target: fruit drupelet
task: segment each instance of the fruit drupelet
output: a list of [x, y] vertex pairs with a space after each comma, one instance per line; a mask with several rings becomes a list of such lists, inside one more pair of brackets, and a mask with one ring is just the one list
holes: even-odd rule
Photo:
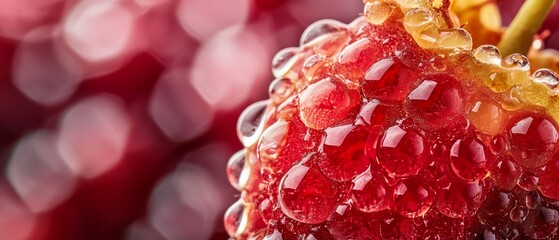
[[282, 50], [273, 59], [273, 73], [276, 78], [269, 87], [270, 99], [250, 105], [240, 116], [237, 132], [245, 148], [230, 158], [227, 171], [231, 184], [241, 192], [239, 200], [225, 213], [225, 227], [232, 239], [559, 239], [559, 91], [557, 74], [547, 68], [531, 72], [529, 60], [521, 54], [512, 54], [503, 58], [498, 48], [492, 45], [482, 45], [474, 49], [472, 36], [460, 25], [443, 1], [385, 0], [365, 1], [365, 15], [346, 25], [332, 20], [321, 20], [308, 27], [302, 36], [300, 46]]

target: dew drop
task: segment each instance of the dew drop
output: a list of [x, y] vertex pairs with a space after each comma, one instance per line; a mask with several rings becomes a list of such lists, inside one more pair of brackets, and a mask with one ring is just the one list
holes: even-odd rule
[[378, 143], [377, 152], [377, 160], [383, 169], [390, 175], [400, 177], [416, 175], [423, 167], [427, 159], [429, 150], [424, 138], [416, 130], [405, 130], [398, 126], [393, 126], [386, 130]]
[[517, 53], [508, 56], [504, 59], [503, 66], [514, 70], [529, 71], [530, 69], [530, 64], [528, 58], [521, 54]]
[[320, 20], [310, 25], [303, 33], [301, 37], [300, 44], [303, 49], [307, 49], [311, 48], [318, 53], [321, 53], [327, 56], [329, 56], [333, 54], [349, 40], [350, 33], [344, 24], [335, 20], [325, 19], [327, 20]]
[[360, 102], [360, 97], [358, 91], [349, 88], [339, 80], [329, 77], [309, 86], [300, 96], [300, 113], [301, 119], [305, 124], [308, 127], [312, 129], [321, 130], [325, 129], [347, 117], [351, 113]]
[[248, 219], [245, 215], [245, 205], [241, 199], [240, 199], [229, 207], [225, 213], [224, 220], [225, 229], [230, 236], [237, 236], [241, 234], [246, 228]]
[[250, 174], [250, 166], [246, 162], [246, 149], [243, 149], [232, 155], [228, 162], [227, 167], [227, 176], [230, 183], [234, 188], [238, 190], [242, 190], [248, 181]]
[[335, 209], [337, 205], [336, 200], [336, 194], [331, 181], [314, 168], [310, 168], [303, 165], [296, 165], [287, 172], [282, 179], [279, 187], [278, 198], [282, 211], [290, 218], [306, 224], [318, 224], [324, 222]]
[[284, 147], [286, 143], [286, 137], [289, 130], [289, 123], [283, 120], [279, 120], [264, 131], [258, 145], [257, 149], [260, 161], [261, 161], [262, 167], [272, 169], [277, 164], [277, 160], [281, 151]]
[[408, 179], [402, 180], [397, 183], [394, 188], [393, 198], [395, 210], [402, 215], [411, 218], [419, 217], [424, 216], [431, 207], [433, 203], [435, 192], [428, 186], [423, 184], [425, 182], [419, 179], [410, 178]]
[[473, 41], [471, 36], [466, 30], [459, 28], [452, 28], [454, 29], [441, 30], [439, 36], [435, 45], [437, 48], [454, 50], [457, 49], [467, 50], [471, 50], [473, 46]]
[[320, 54], [317, 54], [313, 55], [308, 58], [307, 59], [303, 65], [302, 71], [305, 76], [307, 80], [311, 81], [318, 71], [326, 62], [326, 58], [324, 55]]
[[290, 79], [286, 78], [280, 78], [276, 79], [270, 84], [269, 89], [269, 94], [270, 98], [274, 103], [279, 104], [281, 103], [291, 96], [294, 91], [294, 86]]
[[535, 82], [543, 84], [547, 86], [551, 89], [555, 89], [558, 87], [559, 83], [559, 75], [553, 71], [549, 69], [538, 69], [532, 76], [532, 80]]
[[520, 222], [524, 221], [527, 215], [528, 210], [525, 206], [519, 205], [518, 205], [512, 209], [509, 214], [509, 218], [514, 222]]
[[263, 131], [265, 118], [265, 114], [269, 101], [265, 100], [253, 104], [246, 108], [241, 114], [239, 119], [237, 123], [237, 134], [241, 142], [245, 147], [249, 147], [255, 144]]
[[[278, 52], [274, 57], [272, 61], [272, 71], [273, 75], [277, 78], [281, 78], [286, 77], [297, 61], [299, 57], [299, 52], [298, 48], [293, 47], [291, 48], [286, 48]], [[288, 77], [293, 77], [292, 75]]]
[[488, 64], [500, 65], [502, 61], [501, 53], [497, 47], [492, 45], [483, 45], [474, 50], [473, 56], [480, 62]]
[[389, 207], [389, 188], [386, 182], [381, 174], [377, 172], [372, 173], [368, 170], [356, 177], [353, 181], [354, 185], [352, 189], [352, 198], [354, 203], [359, 210], [367, 213], [380, 211], [385, 209]]
[[489, 155], [486, 147], [478, 138], [466, 138], [456, 141], [452, 146], [450, 152], [451, 167], [455, 174], [460, 178], [467, 181], [474, 181], [483, 179], [488, 172]]
[[529, 168], [536, 168], [545, 165], [550, 159], [552, 155], [558, 149], [559, 135], [559, 131], [555, 124], [545, 116], [529, 115], [513, 119], [509, 124], [508, 130], [508, 135], [511, 149], [510, 153], [518, 164], [521, 166]]
[[387, 18], [391, 15], [392, 11], [392, 7], [384, 1], [382, 0], [371, 0], [373, 1], [368, 1], [365, 6], [364, 14], [369, 22], [376, 25], [379, 25], [385, 22]]
[[434, 15], [433, 12], [428, 9], [424, 8], [416, 8], [406, 13], [406, 14], [403, 19], [404, 27], [405, 25], [406, 30], [410, 31], [416, 31], [416, 30], [424, 28], [432, 23], [434, 19]]

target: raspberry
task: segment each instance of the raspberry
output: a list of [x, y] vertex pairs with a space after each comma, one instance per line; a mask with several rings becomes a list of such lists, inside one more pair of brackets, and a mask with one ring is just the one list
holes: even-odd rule
[[[270, 100], [258, 102], [247, 108], [239, 118], [238, 135], [245, 148], [231, 157], [227, 172], [232, 185], [242, 192], [241, 197], [225, 214], [225, 227], [233, 239], [559, 239], [559, 94], [557, 74], [542, 68], [530, 75], [529, 59], [519, 54], [513, 54], [502, 59], [499, 49], [491, 45], [482, 45], [474, 49], [471, 35], [453, 22], [452, 14], [444, 10], [447, 1], [408, 1], [368, 0], [365, 7], [364, 16], [347, 25], [331, 20], [323, 20], [313, 24], [303, 33], [300, 48], [290, 48], [279, 51], [272, 63], [275, 79], [270, 86]], [[437, 2], [444, 6], [435, 7]]]

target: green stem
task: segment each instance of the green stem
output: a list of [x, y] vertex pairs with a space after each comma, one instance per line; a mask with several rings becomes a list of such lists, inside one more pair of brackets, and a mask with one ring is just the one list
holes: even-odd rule
[[514, 53], [520, 53], [526, 56], [533, 42], [534, 37], [542, 25], [545, 19], [549, 13], [556, 0], [526, 0], [516, 16], [505, 32], [498, 46], [504, 57]]

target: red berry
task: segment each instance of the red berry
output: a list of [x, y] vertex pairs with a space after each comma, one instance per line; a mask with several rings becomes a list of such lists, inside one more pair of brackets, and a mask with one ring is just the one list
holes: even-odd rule
[[230, 159], [228, 175], [232, 185], [241, 191], [242, 200], [231, 207], [225, 218], [226, 230], [235, 239], [527, 239], [558, 238], [559, 220], [559, 126], [559, 101], [542, 77], [555, 76], [542, 70], [530, 78], [527, 60], [520, 55], [513, 55], [502, 61], [495, 47], [482, 46], [471, 52], [472, 37], [461, 28], [449, 27], [439, 8], [435, 10], [428, 2], [367, 0], [365, 17], [347, 25], [331, 20], [320, 21], [310, 26], [303, 34], [300, 47], [280, 51], [273, 61], [274, 80], [269, 89], [270, 100], [254, 104], [242, 114], [238, 132], [245, 149]]

